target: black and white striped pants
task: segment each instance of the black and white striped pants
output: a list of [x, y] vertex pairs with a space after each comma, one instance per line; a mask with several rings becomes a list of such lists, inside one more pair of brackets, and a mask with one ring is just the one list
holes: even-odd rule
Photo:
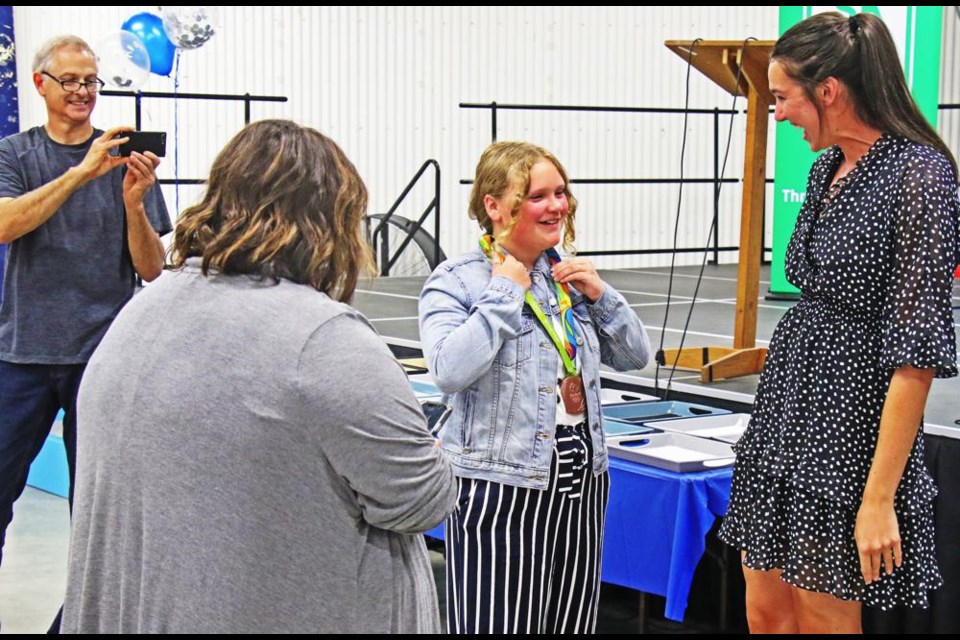
[[549, 487], [545, 490], [527, 489], [484, 480], [459, 478], [459, 504], [446, 523], [447, 624], [449, 633], [593, 633], [596, 625], [604, 524], [609, 486], [608, 472], [595, 477], [591, 470], [592, 448], [589, 434], [580, 427], [559, 426], [557, 430]]

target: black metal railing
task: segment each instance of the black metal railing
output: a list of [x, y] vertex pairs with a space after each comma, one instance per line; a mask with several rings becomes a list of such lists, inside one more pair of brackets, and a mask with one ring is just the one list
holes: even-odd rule
[[[571, 184], [714, 184], [714, 191], [712, 251], [713, 255], [712, 264], [718, 264], [720, 252], [738, 251], [740, 247], [720, 247], [719, 242], [719, 203], [718, 192], [720, 185], [740, 183], [740, 178], [720, 178], [721, 149], [720, 115], [734, 115], [742, 112], [728, 109], [692, 109], [649, 107], [623, 107], [568, 105], [504, 104], [495, 102], [485, 103], [459, 103], [461, 108], [490, 110], [492, 141], [496, 141], [498, 133], [498, 112], [506, 110], [620, 113], [710, 115], [713, 119], [713, 177], [703, 178], [609, 178], [571, 179]], [[704, 247], [676, 248], [650, 249], [578, 251], [580, 256], [632, 255], [704, 252]], [[460, 180], [460, 184], [472, 184], [472, 180]], [[772, 249], [764, 247], [765, 254]]]
[[[100, 92], [105, 96], [135, 98], [135, 128], [140, 130], [142, 122], [142, 103], [144, 99], [206, 100], [244, 102], [244, 125], [250, 124], [251, 118], [251, 107], [253, 102], [287, 102], [288, 98], [284, 96], [260, 96], [248, 94], [224, 94], [173, 92], [136, 92], [108, 90]], [[158, 183], [162, 185], [192, 185], [205, 184], [207, 179], [179, 178], [171, 179], [159, 179]]]
[[[571, 184], [698, 184], [711, 183], [715, 185], [714, 198], [712, 247], [713, 258], [711, 262], [715, 264], [719, 262], [719, 253], [739, 251], [739, 246], [720, 247], [719, 242], [719, 203], [718, 192], [722, 184], [742, 182], [740, 178], [720, 178], [720, 116], [742, 114], [746, 110], [661, 108], [655, 107], [620, 107], [569, 105], [503, 104], [495, 102], [485, 103], [460, 103], [460, 108], [489, 110], [491, 139], [496, 142], [498, 135], [498, 112], [503, 111], [519, 110], [524, 111], [557, 111], [670, 114], [713, 115], [713, 178], [608, 178], [570, 179]], [[694, 253], [704, 251], [702, 247], [682, 248], [578, 251], [578, 255], [591, 256], [660, 254], [667, 253]], [[942, 103], [938, 105], [939, 110], [960, 110], [960, 103]], [[764, 264], [770, 262], [764, 258], [773, 250], [769, 247], [763, 247]], [[461, 179], [459, 184], [472, 184], [472, 180]], [[766, 178], [766, 184], [773, 184], [773, 178]], [[954, 155], [960, 155], [960, 149], [956, 149]]]
[[[434, 213], [434, 225], [432, 237], [432, 250], [425, 251], [425, 256], [432, 270], [444, 258], [440, 246], [440, 225], [441, 171], [439, 163], [433, 159], [427, 159], [419, 169], [386, 213], [369, 216], [367, 221], [368, 233], [371, 243], [377, 251], [379, 275], [389, 276], [391, 270], [411, 244], [418, 232], [422, 230], [424, 222], [430, 214]], [[402, 230], [405, 234], [398, 247], [391, 252], [389, 228], [395, 221], [396, 212], [430, 167], [434, 168], [433, 197], [417, 219], [405, 219], [410, 222], [402, 225], [394, 224], [393, 226]], [[369, 231], [373, 221], [377, 221], [376, 227]]]

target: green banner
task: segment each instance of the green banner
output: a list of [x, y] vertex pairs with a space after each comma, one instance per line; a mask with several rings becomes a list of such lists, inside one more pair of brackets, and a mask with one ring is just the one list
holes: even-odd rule
[[[942, 16], [942, 6], [864, 6], [860, 7], [840, 6], [781, 6], [779, 18], [779, 27], [781, 35], [791, 26], [813, 14], [828, 11], [839, 11], [852, 15], [858, 12], [875, 14], [884, 20], [890, 30], [899, 51], [909, 86], [921, 110], [935, 128], [937, 123]], [[773, 232], [770, 294], [775, 297], [779, 294], [795, 294], [799, 291], [787, 282], [784, 271], [786, 249], [804, 199], [808, 171], [817, 156], [802, 138], [802, 132], [787, 122], [776, 123], [776, 145], [773, 202]]]

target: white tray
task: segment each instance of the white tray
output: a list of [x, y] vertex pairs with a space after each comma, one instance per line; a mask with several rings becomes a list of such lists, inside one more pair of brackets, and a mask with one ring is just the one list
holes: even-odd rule
[[735, 444], [743, 434], [748, 425], [751, 415], [743, 413], [728, 414], [661, 421], [655, 423], [657, 428], [667, 432], [672, 432], [712, 439], [731, 444]]
[[699, 471], [728, 466], [734, 463], [735, 455], [730, 445], [712, 440], [676, 433], [661, 433], [609, 437], [607, 443], [610, 455], [620, 458], [680, 473]]
[[613, 436], [632, 435], [650, 433], [659, 433], [659, 430], [651, 426], [628, 423], [602, 417], [602, 423], [604, 432], [608, 438]]
[[601, 404], [605, 406], [638, 401], [657, 400], [656, 396], [648, 394], [627, 391], [619, 389], [611, 389], [601, 388]]

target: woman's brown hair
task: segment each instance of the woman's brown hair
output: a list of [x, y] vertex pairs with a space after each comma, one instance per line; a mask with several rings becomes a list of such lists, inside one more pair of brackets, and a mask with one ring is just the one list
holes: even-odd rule
[[367, 203], [367, 190], [356, 169], [336, 143], [319, 132], [286, 120], [264, 120], [247, 125], [221, 151], [211, 167], [207, 190], [201, 201], [183, 212], [178, 221], [170, 254], [173, 267], [181, 267], [188, 257], [200, 257], [203, 273], [248, 274], [266, 278], [285, 279], [308, 285], [343, 302], [351, 299], [361, 272], [372, 273], [372, 255], [362, 229]]
[[845, 85], [851, 94], [858, 118], [875, 129], [933, 147], [945, 155], [952, 164], [956, 177], [958, 164], [950, 150], [919, 110], [908, 88], [893, 38], [881, 19], [871, 14], [862, 13], [849, 17], [837, 11], [814, 15], [788, 29], [776, 43], [771, 56], [780, 63], [788, 76], [802, 86], [808, 98], [820, 112], [820, 105], [815, 96], [815, 89], [829, 77], [834, 77]]

